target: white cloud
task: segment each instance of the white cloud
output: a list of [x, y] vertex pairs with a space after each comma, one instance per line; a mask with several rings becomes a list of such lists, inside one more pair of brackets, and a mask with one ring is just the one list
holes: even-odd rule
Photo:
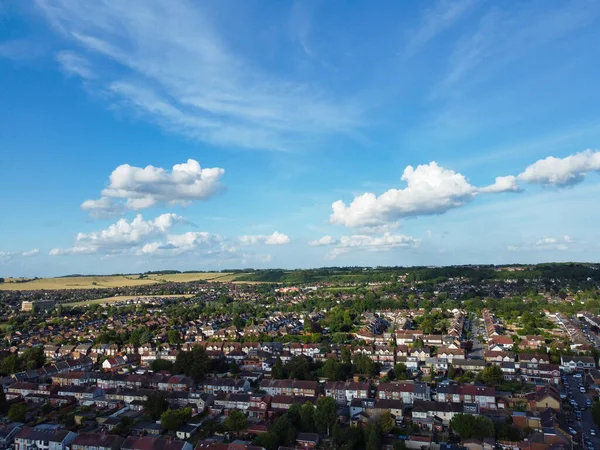
[[308, 245], [315, 246], [325, 246], [330, 245], [335, 243], [337, 241], [332, 236], [326, 235], [317, 240], [310, 241]]
[[85, 79], [90, 79], [94, 78], [89, 61], [85, 58], [71, 51], [59, 51], [56, 57], [63, 69], [68, 74], [72, 74], [77, 75]]
[[292, 241], [288, 236], [282, 233], [276, 231], [271, 235], [245, 235], [240, 237], [239, 240], [242, 245], [253, 245], [257, 244], [276, 245], [281, 245], [288, 244]]
[[219, 253], [223, 251], [230, 251], [235, 249], [227, 247], [223, 238], [218, 235], [206, 232], [189, 232], [178, 235], [168, 235], [165, 241], [161, 242], [154, 242], [146, 244], [139, 250], [138, 254], [144, 255], [176, 256], [185, 253], [196, 252], [201, 252], [205, 254]]
[[479, 192], [486, 193], [491, 193], [514, 192], [520, 192], [521, 190], [517, 183], [516, 177], [511, 175], [510, 176], [496, 177], [494, 184], [484, 187], [479, 189]]
[[558, 158], [550, 156], [544, 159], [539, 160], [526, 168], [525, 171], [518, 175], [518, 179], [530, 183], [540, 184], [548, 186], [564, 187], [582, 182], [586, 174], [590, 172], [600, 171], [600, 151], [594, 151], [589, 149], [563, 158]]
[[380, 236], [364, 235], [359, 235], [341, 236], [338, 241], [334, 240], [328, 245], [332, 247], [330, 251], [326, 256], [327, 259], [334, 259], [338, 256], [353, 251], [388, 251], [397, 248], [416, 248], [419, 244], [419, 240], [412, 237], [398, 234], [392, 234], [387, 232]]
[[430, 8], [426, 11], [417, 30], [411, 31], [409, 40], [406, 45], [405, 56], [410, 56], [416, 52], [430, 41], [451, 27], [470, 9], [474, 2], [470, 0], [452, 1], [454, 0], [439, 0], [437, 4]]
[[123, 214], [126, 210], [124, 205], [116, 202], [112, 199], [107, 197], [101, 197], [100, 199], [94, 200], [85, 200], [81, 205], [81, 209], [89, 212], [92, 217], [97, 218], [108, 218]]
[[82, 233], [77, 233], [75, 245], [70, 248], [56, 248], [51, 250], [50, 255], [53, 256], [75, 254], [90, 254], [104, 251], [112, 253], [126, 252], [143, 244], [149, 239], [166, 234], [175, 224], [184, 222], [183, 218], [174, 214], [163, 214], [152, 220], [144, 221], [142, 215], [139, 214], [130, 222], [123, 218], [111, 225], [106, 229], [98, 232]]
[[378, 197], [372, 193], [366, 193], [356, 197], [348, 207], [343, 201], [339, 200], [332, 204], [333, 212], [329, 218], [332, 223], [342, 224], [348, 227], [361, 227], [376, 226], [395, 221], [403, 217], [436, 214], [441, 214], [453, 208], [459, 207], [471, 201], [477, 195], [477, 189], [468, 182], [464, 176], [451, 170], [447, 170], [441, 167], [435, 162], [425, 165], [420, 165], [415, 169], [411, 166], [406, 167], [401, 179], [407, 182], [407, 187], [403, 189], [390, 189]]
[[527, 251], [551, 251], [549, 250], [565, 251], [570, 250], [574, 241], [569, 235], [562, 235], [564, 236], [550, 237], [546, 237], [539, 239], [534, 242], [526, 243], [522, 245], [509, 245], [508, 250], [512, 252]]
[[[189, 158], [186, 163], [174, 165], [171, 171], [149, 165], [144, 168], [132, 166], [125, 164], [119, 166], [110, 174], [108, 187], [103, 190], [100, 199], [94, 200], [85, 200], [80, 207], [95, 216], [100, 217], [122, 213], [125, 209], [138, 210], [150, 207], [159, 204], [187, 204], [194, 200], [203, 200], [209, 198], [221, 189], [220, 179], [224, 174], [224, 168], [202, 168], [198, 162]], [[115, 199], [124, 200], [124, 202], [115, 202]]]
[[18, 259], [22, 258], [26, 258], [38, 255], [40, 250], [36, 248], [28, 251], [18, 252], [14, 252], [0, 251], [0, 262], [6, 262], [10, 260]]
[[79, 52], [94, 59], [95, 86], [101, 93], [112, 93], [112, 106], [123, 106], [169, 130], [203, 141], [219, 145], [256, 149], [283, 150], [308, 140], [307, 136], [333, 132], [351, 133], [361, 122], [357, 107], [341, 99], [326, 95], [317, 85], [273, 75], [249, 62], [244, 54], [237, 54], [226, 41], [227, 26], [212, 23], [207, 14], [199, 9], [210, 5], [193, 2], [95, 2], [91, 4], [74, 0], [38, 0], [38, 4], [51, 25], [69, 40], [82, 48]]

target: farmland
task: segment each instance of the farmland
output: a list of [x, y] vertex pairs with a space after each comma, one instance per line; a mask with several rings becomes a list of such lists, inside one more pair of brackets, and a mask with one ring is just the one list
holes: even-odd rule
[[25, 281], [18, 279], [7, 278], [4, 283], [0, 283], [0, 290], [51, 290], [74, 289], [97, 289], [138, 286], [167, 283], [180, 283], [197, 281], [218, 282], [234, 282], [240, 276], [238, 274], [215, 272], [196, 272], [192, 273], [156, 274], [146, 274], [142, 276], [136, 274], [128, 275], [93, 276], [79, 276], [52, 278], [41, 278]]

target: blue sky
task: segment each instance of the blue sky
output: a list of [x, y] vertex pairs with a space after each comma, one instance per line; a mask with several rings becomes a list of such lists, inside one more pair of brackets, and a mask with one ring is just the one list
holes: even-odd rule
[[600, 4], [592, 1], [487, 2], [480, 1], [384, 2], [191, 2], [38, 0], [0, 3], [0, 198], [3, 212], [0, 224], [0, 276], [46, 276], [73, 273], [116, 273], [172, 268], [185, 270], [245, 267], [316, 267], [332, 265], [427, 265], [561, 261], [597, 261], [600, 184], [600, 87]]

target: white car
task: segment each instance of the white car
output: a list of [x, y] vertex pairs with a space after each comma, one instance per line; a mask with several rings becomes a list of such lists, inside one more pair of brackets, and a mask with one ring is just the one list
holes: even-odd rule
[[575, 378], [580, 378], [582, 377], [581, 373], [577, 373], [572, 376]]
[[586, 391], [586, 390], [582, 385], [579, 389], [581, 393], [585, 393]]
[[590, 435], [592, 436], [596, 436], [596, 433], [594, 429], [590, 429]]
[[571, 427], [569, 427], [568, 430], [570, 434], [575, 435], [578, 433]]

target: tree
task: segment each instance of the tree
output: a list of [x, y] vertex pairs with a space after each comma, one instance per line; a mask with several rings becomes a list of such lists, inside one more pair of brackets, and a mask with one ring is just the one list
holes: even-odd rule
[[321, 432], [327, 432], [328, 435], [332, 426], [336, 423], [337, 419], [337, 405], [335, 400], [331, 397], [320, 397], [317, 402], [317, 405], [314, 417], [317, 427]]
[[167, 371], [171, 371], [173, 368], [173, 363], [167, 360], [161, 359], [157, 359], [153, 361], [152, 362], [150, 366], [151, 368], [154, 372]]
[[202, 381], [210, 369], [210, 360], [204, 348], [200, 346], [195, 346], [189, 351], [181, 351], [177, 355], [173, 370], [177, 373], [192, 377], [196, 381]]
[[451, 429], [460, 436], [461, 440], [473, 438], [483, 439], [494, 435], [494, 424], [492, 420], [484, 416], [475, 416], [468, 414], [457, 414], [451, 419], [450, 424]]
[[185, 408], [177, 410], [170, 409], [166, 411], [161, 414], [160, 419], [161, 424], [164, 429], [170, 432], [174, 432], [191, 419], [192, 415], [192, 408]]
[[168, 403], [161, 393], [157, 391], [154, 391], [149, 394], [147, 399], [143, 405], [146, 412], [151, 416], [153, 420], [157, 420], [161, 417], [162, 413], [168, 409]]
[[380, 421], [380, 426], [383, 432], [386, 433], [390, 433], [394, 427], [395, 425], [395, 420], [391, 413], [387, 411], [381, 416]]
[[452, 364], [448, 364], [448, 370], [447, 374], [449, 379], [454, 379], [454, 378], [456, 374], [456, 370]]
[[23, 403], [16, 403], [18, 404], [13, 404], [10, 408], [8, 412], [8, 419], [12, 422], [25, 422], [27, 413], [27, 406]]
[[373, 375], [374, 371], [374, 367], [375, 365], [372, 359], [368, 356], [362, 353], [357, 353], [354, 358], [354, 364], [355, 372], [360, 374], [369, 375]]
[[272, 377], [275, 379], [283, 379], [284, 377], [284, 373], [283, 364], [281, 358], [278, 356], [273, 366], [272, 371]]
[[394, 366], [394, 377], [398, 380], [406, 380], [408, 377], [407, 368], [405, 364], [403, 363], [399, 363]]
[[288, 374], [288, 378], [292, 379], [305, 380], [310, 377], [310, 369], [309, 362], [307, 358], [303, 356], [294, 356], [285, 366], [286, 371]]
[[393, 450], [406, 450], [407, 448], [406, 444], [403, 440], [399, 440], [395, 442], [394, 441]]
[[[293, 403], [287, 412], [288, 417], [292, 424], [296, 427], [300, 427], [301, 415], [301, 411], [302, 405], [299, 403]], [[314, 416], [313, 414], [313, 418], [314, 420]]]
[[343, 372], [343, 368], [341, 363], [335, 359], [329, 358], [324, 364], [322, 370], [323, 370], [323, 374], [328, 380], [333, 381], [338, 381], [344, 379]]
[[343, 346], [341, 352], [341, 359], [343, 364], [351, 364], [351, 353], [350, 349], [346, 346]]
[[484, 368], [480, 375], [482, 381], [491, 386], [496, 386], [504, 382], [504, 376], [502, 371], [500, 367], [495, 365], [493, 365], [488, 367]]
[[180, 344], [181, 340], [179, 332], [173, 329], [167, 330], [167, 334], [168, 342], [173, 345]]
[[300, 429], [305, 432], [310, 432], [314, 431], [315, 427], [315, 419], [314, 421], [315, 411], [314, 406], [310, 402], [306, 402], [301, 408], [300, 413]]
[[19, 371], [20, 362], [18, 356], [15, 354], [11, 354], [2, 360], [2, 362], [0, 365], [0, 372], [5, 375], [10, 375], [15, 373]]
[[235, 433], [236, 437], [238, 436], [240, 431], [247, 429], [247, 424], [246, 415], [242, 412], [236, 409], [232, 409], [229, 413], [223, 424], [226, 429]]
[[380, 447], [380, 435], [378, 431], [376, 426], [372, 425], [367, 429], [366, 450], [378, 450]]
[[595, 424], [600, 427], [600, 402], [596, 401], [598, 402], [595, 402], [591, 409], [591, 412], [592, 418]]

